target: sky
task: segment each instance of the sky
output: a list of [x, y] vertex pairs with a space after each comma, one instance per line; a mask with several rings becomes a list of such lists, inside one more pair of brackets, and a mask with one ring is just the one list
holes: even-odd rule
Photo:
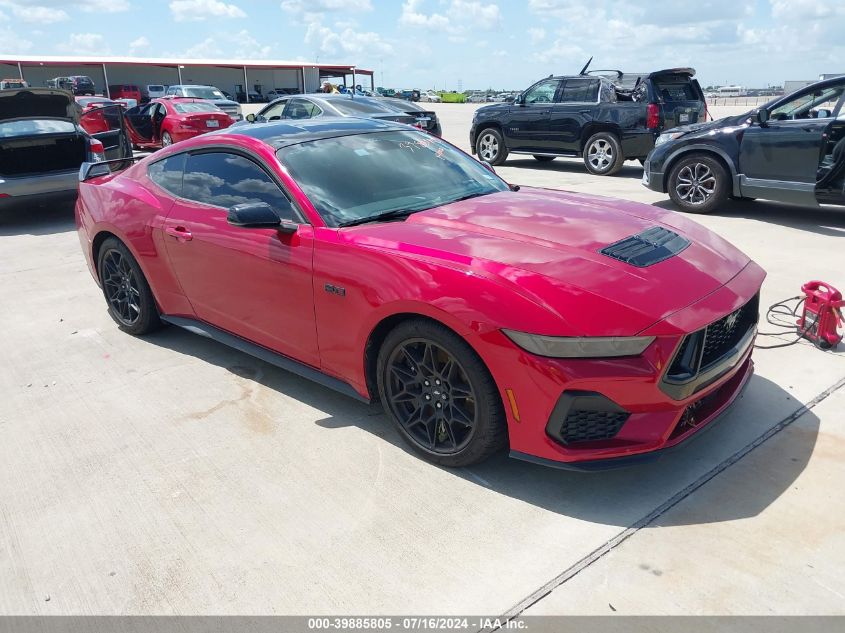
[[683, 66], [696, 67], [701, 85], [737, 84], [752, 88], [783, 84], [784, 80], [815, 79], [822, 73], [845, 73], [845, 0], [589, 0], [39, 0], [0, 0], [0, 54], [75, 55], [276, 59], [351, 64], [375, 70], [375, 84], [400, 89], [520, 89], [549, 74], [576, 74], [591, 55], [594, 68], [637, 72]]

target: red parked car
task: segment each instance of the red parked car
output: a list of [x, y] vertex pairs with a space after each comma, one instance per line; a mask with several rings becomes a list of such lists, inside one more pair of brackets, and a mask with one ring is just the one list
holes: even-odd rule
[[143, 148], [160, 148], [211, 131], [229, 127], [234, 121], [231, 117], [215, 106], [207, 101], [189, 98], [160, 98], [143, 105], [127, 110], [125, 114], [128, 125], [129, 134], [133, 144]]
[[140, 104], [143, 97], [143, 93], [139, 85], [119, 84], [117, 85], [109, 85], [109, 94], [110, 98], [115, 99], [121, 98], [134, 100], [136, 104]]
[[763, 270], [719, 236], [678, 214], [650, 206], [581, 194], [509, 186], [484, 165], [442, 140], [400, 124], [366, 119], [320, 119], [244, 126], [190, 140], [146, 158], [119, 174], [106, 176], [98, 164], [83, 166], [76, 216], [83, 251], [115, 322], [129, 334], [147, 334], [164, 322], [191, 329], [364, 401], [379, 400], [411, 448], [435, 463], [451, 466], [473, 464], [508, 445], [513, 456], [559, 466], [615, 465], [678, 444], [717, 418], [734, 400], [750, 376]]

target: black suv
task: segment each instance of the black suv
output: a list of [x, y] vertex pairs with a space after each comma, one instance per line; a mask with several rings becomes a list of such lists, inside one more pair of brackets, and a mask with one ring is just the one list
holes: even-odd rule
[[822, 204], [845, 205], [845, 76], [815, 83], [786, 96], [777, 98], [756, 110], [709, 123], [678, 127], [660, 136], [645, 165], [643, 184], [656, 191], [667, 192], [679, 209], [696, 213], [709, 213], [720, 207], [728, 197], [736, 199], [765, 199], [809, 206]]
[[89, 76], [69, 76], [67, 77], [58, 77], [47, 81], [47, 87], [53, 88], [64, 89], [69, 91], [76, 96], [95, 96], [95, 85]]
[[533, 155], [538, 161], [549, 161], [559, 156], [583, 157], [586, 168], [593, 174], [610, 175], [618, 171], [627, 159], [645, 159], [661, 130], [705, 120], [706, 109], [704, 96], [691, 68], [668, 69], [648, 74], [632, 74], [619, 71], [596, 71], [586, 74], [586, 67], [579, 76], [550, 77], [536, 83], [520, 94], [512, 102], [480, 107], [474, 115], [470, 132], [470, 146], [480, 159], [493, 165], [503, 164], [509, 153]]

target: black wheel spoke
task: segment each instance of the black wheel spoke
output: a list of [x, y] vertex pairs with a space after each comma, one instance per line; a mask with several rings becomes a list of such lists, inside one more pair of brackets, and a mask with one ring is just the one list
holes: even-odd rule
[[113, 315], [123, 324], [129, 326], [134, 324], [141, 316], [141, 292], [137, 277], [127, 257], [117, 250], [111, 250], [103, 256], [102, 272], [104, 293]]
[[475, 393], [465, 371], [458, 360], [446, 349], [436, 342], [426, 339], [410, 339], [395, 348], [388, 359], [385, 374], [385, 394], [388, 408], [409, 437], [422, 448], [435, 453], [448, 454], [460, 451], [469, 443], [476, 425]]

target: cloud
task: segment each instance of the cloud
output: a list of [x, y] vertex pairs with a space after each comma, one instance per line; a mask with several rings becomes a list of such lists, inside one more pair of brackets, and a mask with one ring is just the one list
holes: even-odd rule
[[[27, 23], [46, 25], [65, 21], [69, 19], [68, 13], [62, 9], [39, 4], [35, 5], [7, 0], [0, 0], [0, 5], [10, 11], [15, 21]], [[5, 50], [5, 37], [1, 45]]]
[[126, 0], [86, 0], [77, 4], [83, 12], [92, 13], [116, 13], [128, 11], [131, 4]]
[[173, 54], [175, 56], [199, 59], [220, 58], [251, 59], [265, 59], [271, 56], [273, 49], [272, 45], [262, 45], [246, 28], [236, 32], [220, 33], [210, 36], [180, 52]]
[[370, 0], [283, 0], [280, 7], [287, 12], [300, 14], [305, 13], [311, 13], [358, 12], [371, 11], [373, 8]]
[[238, 6], [233, 4], [228, 4], [219, 0], [174, 0], [169, 3], [169, 7], [174, 20], [178, 22], [185, 21], [203, 21], [209, 18], [228, 18], [233, 19], [246, 17], [246, 13]]
[[[31, 51], [33, 44], [31, 41], [20, 36], [17, 29], [0, 28], [0, 42], [2, 42], [4, 52], [12, 54], [23, 54]], [[5, 17], [4, 14], [0, 13], [0, 22], [3, 22]]]
[[429, 14], [424, 12], [424, 0], [406, 0], [402, 6], [402, 10], [399, 20], [400, 25], [410, 26], [436, 31], [442, 31], [454, 35], [460, 35], [471, 29], [489, 30], [499, 25], [501, 20], [500, 8], [494, 3], [485, 4], [477, 0], [450, 0], [443, 13], [434, 12]]
[[319, 51], [330, 54], [340, 52], [353, 53], [388, 54], [393, 52], [393, 46], [388, 42], [384, 41], [378, 33], [372, 32], [364, 32], [348, 26], [344, 30], [338, 27], [332, 28], [325, 26], [318, 20], [312, 20], [308, 25], [304, 39], [305, 43], [316, 47]]
[[545, 29], [541, 28], [529, 28], [528, 33], [529, 37], [534, 44], [544, 41], [546, 37], [546, 33]]
[[107, 55], [111, 53], [110, 47], [106, 44], [104, 36], [97, 33], [72, 33], [68, 39], [56, 46], [56, 50], [60, 52], [78, 55]]
[[129, 52], [132, 54], [142, 51], [150, 47], [150, 42], [148, 38], [144, 36], [140, 36], [129, 43]]

